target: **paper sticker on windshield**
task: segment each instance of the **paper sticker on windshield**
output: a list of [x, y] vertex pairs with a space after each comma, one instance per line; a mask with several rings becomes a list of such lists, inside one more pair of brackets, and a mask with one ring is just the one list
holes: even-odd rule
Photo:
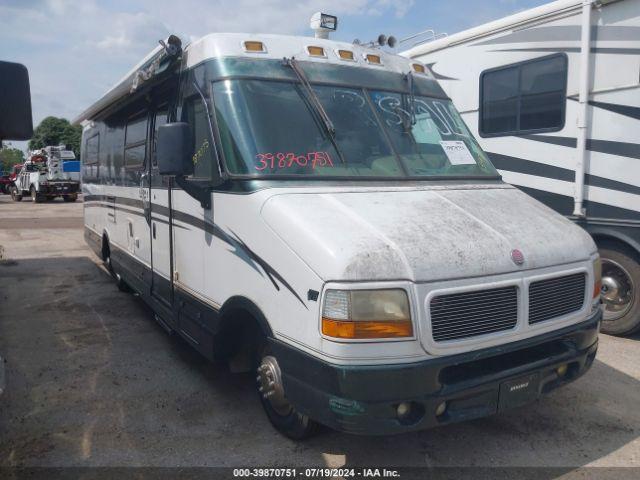
[[475, 165], [476, 162], [467, 147], [463, 141], [439, 141], [451, 165]]

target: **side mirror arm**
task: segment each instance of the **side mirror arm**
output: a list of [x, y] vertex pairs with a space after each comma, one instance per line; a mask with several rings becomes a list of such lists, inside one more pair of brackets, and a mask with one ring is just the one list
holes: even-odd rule
[[209, 188], [201, 186], [194, 182], [186, 178], [182, 175], [177, 175], [175, 178], [176, 184], [182, 188], [185, 192], [194, 198], [199, 201], [203, 209], [211, 209], [211, 192]]

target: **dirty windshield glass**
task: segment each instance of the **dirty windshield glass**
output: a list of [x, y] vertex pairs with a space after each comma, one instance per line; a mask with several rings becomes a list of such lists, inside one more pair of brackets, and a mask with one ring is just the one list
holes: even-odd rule
[[[312, 88], [335, 128], [335, 143], [329, 136], [317, 111], [311, 106], [308, 95], [299, 84], [287, 81], [247, 80], [224, 80], [213, 83], [213, 97], [218, 128], [228, 170], [231, 174], [258, 176], [291, 175], [298, 176], [385, 177], [468, 175], [497, 175], [448, 101], [440, 100], [438, 104], [427, 98], [416, 98], [413, 115], [400, 94], [336, 86], [316, 85]], [[448, 116], [441, 113], [440, 108], [449, 111]]]
[[425, 97], [413, 97], [409, 95], [382, 91], [372, 91], [370, 95], [395, 148], [410, 176], [435, 175], [496, 175], [496, 171], [473, 137], [455, 109], [451, 101]]

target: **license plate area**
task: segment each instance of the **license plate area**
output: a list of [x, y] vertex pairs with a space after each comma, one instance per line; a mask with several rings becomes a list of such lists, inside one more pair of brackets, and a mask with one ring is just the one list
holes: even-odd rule
[[540, 377], [538, 373], [534, 373], [526, 376], [520, 377], [516, 379], [504, 382], [500, 386], [498, 408], [499, 410], [508, 409], [524, 405], [537, 399], [539, 395], [539, 391]]

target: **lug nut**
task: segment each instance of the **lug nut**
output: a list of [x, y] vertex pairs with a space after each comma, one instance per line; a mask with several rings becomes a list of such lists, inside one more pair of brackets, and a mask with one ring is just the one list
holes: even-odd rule
[[411, 409], [411, 404], [407, 402], [403, 402], [398, 405], [397, 410], [397, 416], [400, 418], [404, 417], [410, 413]]

